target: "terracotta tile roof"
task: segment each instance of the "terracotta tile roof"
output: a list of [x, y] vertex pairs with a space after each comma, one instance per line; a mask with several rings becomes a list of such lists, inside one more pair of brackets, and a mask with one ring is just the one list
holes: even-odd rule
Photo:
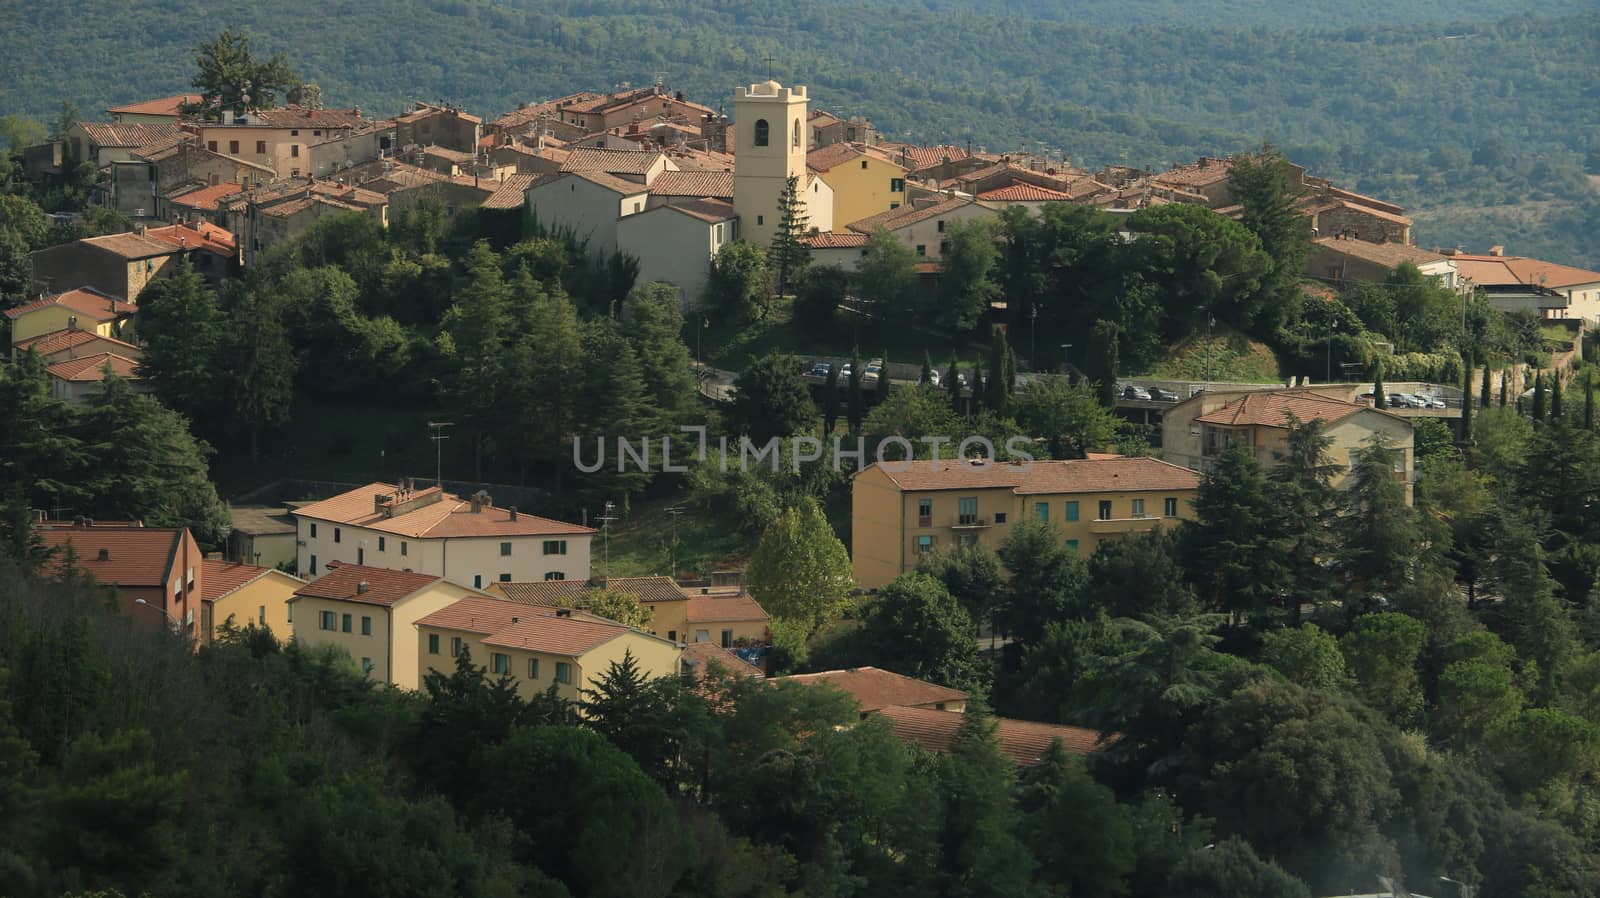
[[919, 203], [907, 205], [852, 222], [847, 225], [849, 230], [869, 235], [880, 229], [894, 231], [937, 216], [948, 214], [974, 204], [973, 200], [963, 197], [952, 197], [929, 203]]
[[109, 366], [112, 374], [123, 379], [138, 379], [139, 362], [110, 352], [102, 352], [80, 358], [60, 361], [46, 367], [46, 371], [50, 376], [61, 380], [75, 382], [98, 382], [106, 379], [105, 369]]
[[974, 464], [951, 460], [914, 462], [904, 470], [895, 470], [903, 465], [878, 466], [901, 490], [916, 491], [999, 488], [1009, 489], [1018, 494], [1118, 492], [1123, 491], [1168, 491], [1194, 489], [1199, 485], [1198, 475], [1188, 469], [1147, 457], [1098, 457], [1073, 460], [1045, 460], [1019, 464]]
[[147, 237], [162, 241], [178, 248], [204, 250], [230, 259], [235, 256], [237, 247], [234, 235], [229, 231], [209, 222], [202, 221], [192, 225], [177, 224], [165, 227], [149, 229], [146, 233]]
[[571, 657], [577, 657], [598, 646], [630, 632], [639, 632], [620, 624], [609, 622], [590, 616], [558, 616], [554, 611], [546, 613], [534, 613], [482, 640], [485, 646], [508, 648]]
[[276, 570], [273, 568], [218, 559], [206, 559], [201, 562], [204, 573], [201, 596], [203, 601], [215, 601]]
[[[1338, 209], [1356, 212], [1386, 221], [1409, 226], [1413, 223], [1411, 219], [1403, 215], [1392, 213], [1382, 209], [1347, 200], [1336, 198], [1325, 198], [1320, 200], [1308, 199], [1298, 210], [1303, 214], [1318, 214]], [[1229, 207], [1229, 209], [1238, 208], [1242, 214], [1242, 207]], [[1219, 208], [1218, 213], [1224, 212]]]
[[693, 199], [669, 204], [650, 211], [665, 210], [669, 209], [711, 224], [731, 220], [735, 215], [731, 202], [715, 199]]
[[296, 532], [295, 523], [288, 510], [280, 506], [246, 506], [234, 505], [229, 507], [232, 526], [235, 531], [253, 535], [276, 534], [291, 534]]
[[18, 351], [32, 350], [41, 356], [48, 356], [78, 347], [90, 343], [106, 343], [138, 354], [140, 350], [138, 346], [115, 338], [100, 335], [92, 331], [79, 328], [67, 328], [35, 336], [15, 343], [13, 348]]
[[426, 500], [437, 493], [439, 501], [425, 501], [390, 517], [375, 510], [375, 498], [380, 495], [395, 495], [400, 487], [390, 483], [375, 482], [331, 498], [294, 510], [297, 515], [418, 538], [566, 535], [587, 535], [596, 532], [590, 528], [522, 513], [513, 522], [508, 509], [487, 506], [477, 513], [472, 512], [470, 501], [432, 487], [415, 491], [409, 498]]
[[964, 147], [944, 145], [925, 147], [903, 144], [884, 144], [880, 146], [889, 152], [897, 162], [911, 170], [918, 170], [935, 167], [949, 161], [957, 161], [965, 159], [971, 155]]
[[130, 260], [135, 260], [177, 253], [176, 248], [163, 241], [133, 233], [120, 233], [80, 239], [79, 243], [109, 252]]
[[1286, 415], [1292, 414], [1302, 422], [1311, 420], [1336, 421], [1362, 410], [1368, 406], [1334, 399], [1314, 392], [1286, 390], [1251, 392], [1212, 411], [1196, 417], [1197, 422], [1227, 426], [1261, 426], [1286, 427]]
[[[530, 604], [555, 606], [565, 599], [573, 598], [590, 589], [599, 588], [597, 580], [567, 580], [492, 583], [492, 588], [514, 601]], [[631, 594], [641, 602], [651, 603], [687, 599], [687, 594], [668, 577], [658, 575], [630, 578], [611, 578], [605, 583], [608, 590]]]
[[163, 143], [178, 137], [182, 133], [176, 124], [79, 122], [79, 126], [94, 145], [100, 147], [125, 148], [143, 147]]
[[756, 679], [765, 677], [763, 670], [741, 658], [736, 654], [712, 642], [687, 643], [682, 650], [682, 661], [696, 680], [703, 676], [711, 664], [716, 664], [729, 673], [740, 677]]
[[855, 668], [781, 677], [774, 681], [790, 681], [807, 685], [825, 684], [849, 694], [857, 700], [863, 712], [874, 712], [886, 707], [898, 705], [912, 706], [952, 702], [963, 702], [969, 697], [966, 692], [937, 685], [874, 667]]
[[735, 167], [735, 157], [731, 154], [695, 149], [679, 148], [668, 152], [669, 159], [682, 170], [693, 171], [732, 172]]
[[436, 115], [456, 118], [471, 123], [482, 124], [481, 118], [457, 109], [427, 105], [425, 105], [410, 112], [395, 118], [396, 123], [412, 123]]
[[865, 245], [869, 239], [868, 235], [860, 233], [845, 233], [829, 231], [808, 235], [801, 241], [813, 249], [859, 248]]
[[526, 200], [526, 190], [536, 178], [534, 174], [522, 173], [514, 173], [504, 179], [495, 190], [482, 204], [483, 209], [513, 209], [522, 207]]
[[176, 117], [181, 113], [181, 106], [199, 104], [202, 100], [201, 95], [181, 94], [108, 108], [105, 112], [114, 114], [166, 115]]
[[1015, 202], [1036, 201], [1070, 201], [1075, 197], [1071, 194], [1024, 182], [1017, 182], [1007, 186], [979, 193], [976, 198], [981, 200]]
[[807, 155], [807, 166], [816, 171], [826, 172], [864, 155], [854, 144], [841, 142], [832, 144], [810, 151]]
[[76, 314], [96, 322], [106, 322], [133, 315], [138, 308], [133, 304], [88, 287], [81, 287], [61, 293], [43, 297], [28, 304], [5, 311], [7, 318], [15, 319], [32, 312], [54, 305], [66, 307]]
[[246, 117], [246, 121], [219, 127], [263, 127], [281, 129], [298, 129], [302, 128], [323, 129], [346, 129], [360, 127], [369, 121], [361, 117], [359, 108], [345, 109], [332, 109], [326, 108], [313, 110], [291, 105], [268, 109], [251, 111]]
[[808, 118], [808, 123], [815, 127], [824, 128], [843, 122], [839, 118], [825, 111], [819, 109], [817, 110], [812, 110]]
[[[1066, 752], [1079, 755], [1094, 753], [1104, 748], [1097, 731], [1079, 727], [1045, 724], [1005, 718], [995, 718], [1000, 752], [1019, 766], [1032, 766], [1038, 763], [1055, 739], [1060, 739]], [[950, 752], [965, 716], [961, 713], [907, 707], [892, 706], [881, 709], [878, 714], [891, 722], [896, 736], [903, 741], [916, 743], [926, 750], [942, 754]]]
[[522, 619], [538, 612], [529, 608], [528, 604], [509, 600], [474, 596], [465, 598], [417, 620], [416, 625], [488, 635], [507, 628]]
[[1152, 180], [1164, 183], [1187, 187], [1202, 187], [1227, 179], [1230, 174], [1233, 162], [1231, 158], [1220, 158], [1203, 157], [1195, 163], [1176, 167], [1169, 171], [1153, 176]]
[[[1407, 260], [1419, 266], [1441, 261], [1446, 258], [1443, 254], [1396, 242], [1374, 243], [1358, 239], [1342, 239], [1335, 237], [1325, 237], [1313, 241], [1316, 245], [1329, 251], [1357, 258], [1390, 268], [1396, 267]], [[1595, 278], [1600, 281], [1600, 274]]]
[[692, 592], [688, 597], [686, 611], [686, 620], [691, 623], [710, 623], [744, 621], [770, 621], [770, 615], [747, 593], [741, 590], [735, 593], [703, 595]]
[[243, 191], [245, 186], [237, 183], [224, 182], [215, 185], [205, 186], [168, 198], [169, 202], [189, 208], [210, 211], [218, 210], [218, 199]]
[[308, 583], [294, 592], [296, 597], [319, 598], [389, 606], [441, 580], [438, 576], [352, 564], [330, 564], [328, 573]]
[[[92, 575], [97, 583], [104, 586], [117, 585], [132, 587], [165, 587], [169, 579], [168, 574], [185, 531], [181, 528], [148, 528], [132, 526], [107, 526], [102, 523], [87, 529], [54, 524], [35, 529], [45, 547], [62, 549], [51, 560], [57, 570], [63, 562], [67, 544], [74, 548], [77, 568]], [[101, 551], [106, 553], [102, 561]]]
[[148, 143], [139, 145], [132, 150], [132, 154], [146, 161], [158, 161], [177, 149], [187, 141], [187, 135], [175, 134], [155, 139]]
[[733, 196], [733, 173], [724, 171], [666, 171], [657, 176], [649, 186], [649, 192], [656, 196], [681, 196], [711, 198], [731, 200]]
[[1449, 257], [1455, 262], [1460, 275], [1484, 286], [1501, 286], [1513, 284], [1548, 287], [1552, 289], [1600, 283], [1600, 273], [1526, 257], [1510, 256], [1456, 254]]
[[422, 152], [427, 156], [436, 157], [448, 161], [459, 163], [472, 163], [476, 158], [476, 153], [461, 151], [437, 145], [429, 145], [422, 148]]
[[618, 175], [622, 174], [643, 175], [659, 160], [662, 154], [654, 151], [612, 150], [594, 148], [577, 148], [572, 151], [562, 166], [562, 172], [600, 172]]

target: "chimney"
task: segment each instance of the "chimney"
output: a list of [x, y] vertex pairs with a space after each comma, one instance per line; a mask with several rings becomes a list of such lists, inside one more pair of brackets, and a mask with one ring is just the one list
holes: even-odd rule
[[509, 519], [514, 522], [518, 520], [518, 511], [515, 505], [509, 507]]
[[1496, 245], [1489, 248], [1488, 256], [1504, 256], [1504, 245]]
[[478, 495], [476, 494], [470, 497], [470, 513], [477, 514], [481, 512], [481, 501]]
[[136, 228], [137, 235], [142, 237], [146, 236], [147, 228], [145, 224], [139, 224]]
[[392, 497], [388, 494], [378, 493], [374, 495], [374, 514], [382, 514], [389, 516], [386, 511]]
[[557, 617], [571, 617], [571, 609], [567, 608], [557, 608], [555, 613]]
[[110, 560], [109, 548], [101, 548], [98, 550], [97, 559], [98, 561], [105, 562]]
[[363, 580], [358, 582], [356, 589], [357, 595], [364, 594], [368, 591], [369, 587], [368, 581]]
[[511, 617], [511, 622], [514, 624], [520, 623], [520, 617], [516, 616]]

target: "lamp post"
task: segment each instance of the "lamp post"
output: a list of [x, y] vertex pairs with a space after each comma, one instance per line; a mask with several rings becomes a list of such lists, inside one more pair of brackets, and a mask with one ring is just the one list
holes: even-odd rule
[[1334, 329], [1336, 325], [1336, 319], [1331, 317], [1328, 324], [1327, 351], [1325, 383], [1331, 383], [1331, 342]]
[[1461, 898], [1474, 898], [1477, 891], [1477, 887], [1445, 876], [1439, 876], [1440, 881], [1457, 885], [1460, 891]]
[[136, 598], [135, 604], [156, 610], [163, 614], [171, 624], [173, 632], [177, 633], [181, 631], [181, 623], [175, 618], [163, 607], [154, 605], [143, 598]]

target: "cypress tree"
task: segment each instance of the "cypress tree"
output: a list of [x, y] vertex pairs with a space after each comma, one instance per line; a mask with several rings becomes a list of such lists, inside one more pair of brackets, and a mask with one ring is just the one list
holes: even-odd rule
[[1499, 404], [1499, 408], [1505, 408], [1508, 403], [1508, 373], [1509, 369], [1503, 369], [1500, 383]]
[[1006, 399], [1005, 365], [1006, 347], [1003, 335], [995, 334], [990, 342], [989, 380], [984, 386], [984, 405], [1002, 414], [1007, 406]]
[[1550, 404], [1550, 417], [1554, 419], [1561, 418], [1563, 414], [1562, 393], [1562, 378], [1559, 371], [1554, 371], [1552, 377]]
[[839, 416], [839, 376], [840, 366], [832, 365], [829, 370], [823, 392], [824, 437], [830, 436], [833, 432]]
[[1374, 378], [1374, 407], [1380, 409], [1386, 409], [1388, 404], [1385, 387], [1383, 381], [1383, 366], [1381, 360], [1375, 365]]
[[1016, 358], [1013, 347], [1007, 342], [1005, 346], [1005, 355], [1004, 362], [1006, 397], [1008, 403], [1014, 399], [1017, 375], [1017, 367]]
[[1472, 425], [1473, 403], [1471, 393], [1473, 368], [1470, 359], [1467, 359], [1464, 367], [1462, 405], [1460, 424], [1460, 442], [1464, 445], [1470, 445], [1472, 441], [1473, 429]]
[[1480, 392], [1479, 403], [1480, 408], [1486, 409], [1489, 408], [1491, 401], [1491, 375], [1489, 366], [1486, 362], [1484, 366]]
[[853, 352], [852, 359], [847, 408], [849, 426], [852, 433], [859, 433], [863, 419], [864, 399], [862, 384], [863, 366], [858, 347]]
[[983, 406], [986, 397], [984, 393], [986, 385], [981, 359], [974, 359], [971, 371], [971, 401], [969, 406], [971, 414], [976, 414]]
[[959, 416], [963, 413], [963, 398], [961, 394], [960, 375], [957, 357], [953, 352], [944, 380], [944, 386], [952, 411]]
[[931, 353], [925, 351], [925, 357], [920, 374], [920, 384], [930, 384], [932, 380], [933, 365], [931, 359]]
[[1542, 371], [1536, 374], [1533, 390], [1532, 409], [1532, 419], [1536, 422], [1542, 422], [1546, 416], [1546, 399]]
[[1593, 433], [1595, 421], [1595, 402], [1593, 384], [1592, 369], [1585, 372], [1584, 379], [1585, 398], [1584, 413], [1584, 429]]
[[889, 359], [887, 350], [884, 350], [877, 385], [877, 401], [881, 402], [887, 399], [891, 388], [891, 382], [889, 372]]

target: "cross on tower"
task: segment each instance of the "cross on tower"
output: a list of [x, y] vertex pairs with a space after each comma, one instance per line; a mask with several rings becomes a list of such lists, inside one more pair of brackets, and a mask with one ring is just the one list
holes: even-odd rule
[[773, 76], [773, 70], [775, 59], [775, 57], [769, 54], [764, 58], [768, 65], [769, 73], [769, 80], [772, 80]]

